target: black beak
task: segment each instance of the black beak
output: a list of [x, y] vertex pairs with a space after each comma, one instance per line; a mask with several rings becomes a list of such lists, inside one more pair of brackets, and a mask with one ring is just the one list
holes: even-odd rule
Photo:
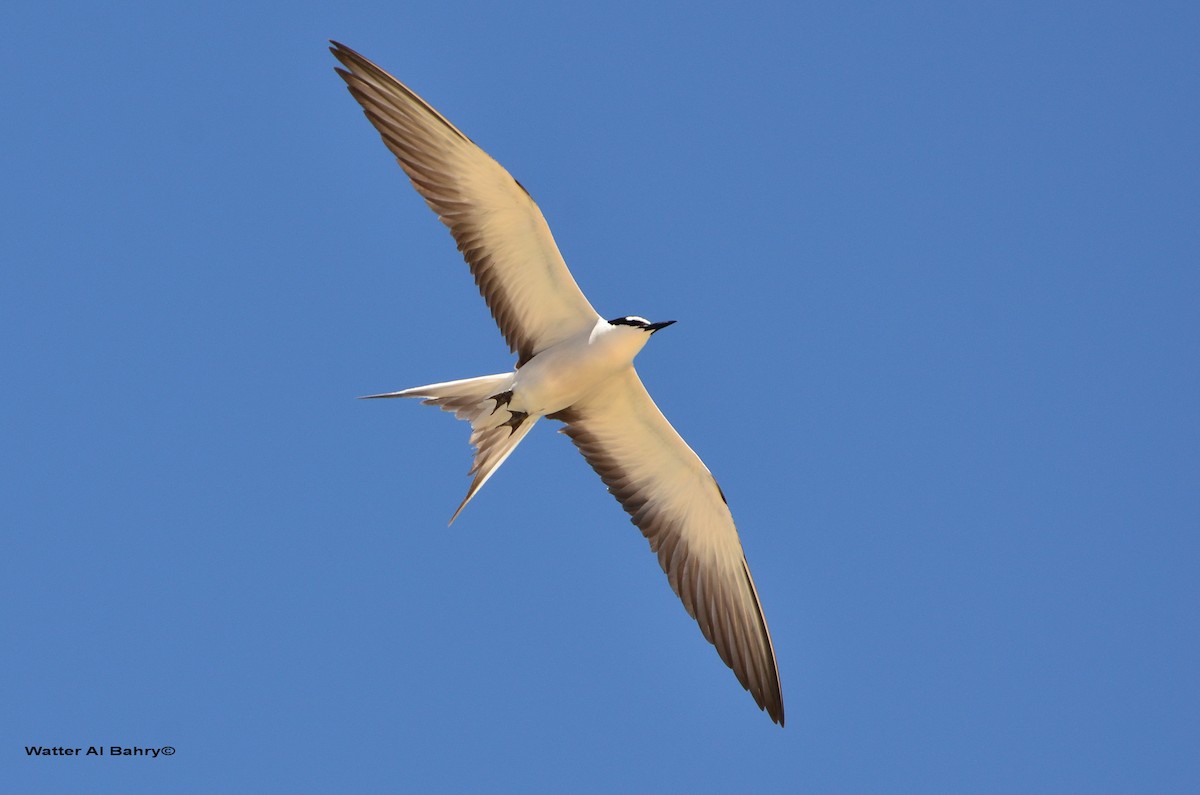
[[677, 321], [671, 320], [656, 323], [648, 324], [645, 328], [649, 329], [651, 333], [657, 332], [659, 330], [675, 323]]

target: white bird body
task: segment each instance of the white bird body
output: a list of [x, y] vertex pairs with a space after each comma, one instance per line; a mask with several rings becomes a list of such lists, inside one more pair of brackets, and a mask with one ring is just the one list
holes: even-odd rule
[[497, 323], [518, 359], [513, 371], [367, 396], [374, 398], [420, 398], [470, 423], [476, 455], [471, 469], [473, 480], [451, 523], [542, 417], [562, 421], [563, 428], [648, 540], [673, 589], [727, 665], [775, 723], [784, 724], [782, 696], [772, 643], [729, 507], [713, 476], [660, 412], [639, 379], [632, 362], [653, 334], [675, 321], [652, 323], [636, 315], [603, 320], [579, 289], [562, 258], [542, 214], [527, 192], [497, 163], [410, 89], [354, 51], [335, 42], [331, 50], [346, 68], [338, 72], [416, 188], [454, 236]]
[[648, 341], [651, 335], [629, 325], [614, 325], [600, 318], [592, 329], [577, 334], [541, 352], [515, 371], [510, 407], [539, 417], [549, 415], [569, 407], [632, 364], [635, 357]]

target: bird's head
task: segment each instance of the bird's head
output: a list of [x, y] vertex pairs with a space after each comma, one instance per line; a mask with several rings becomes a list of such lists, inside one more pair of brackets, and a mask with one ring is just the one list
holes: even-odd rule
[[659, 330], [675, 323], [674, 320], [652, 323], [644, 318], [637, 316], [626, 316], [612, 319], [606, 321], [613, 326], [626, 326], [642, 330], [649, 334], [653, 334]]
[[625, 316], [608, 320], [606, 324], [601, 320], [596, 327], [596, 331], [600, 333], [600, 338], [604, 340], [603, 347], [613, 352], [618, 359], [627, 357], [627, 361], [632, 361], [633, 357], [648, 343], [651, 336], [657, 331], [670, 325], [676, 321], [668, 321], [653, 323], [639, 316]]

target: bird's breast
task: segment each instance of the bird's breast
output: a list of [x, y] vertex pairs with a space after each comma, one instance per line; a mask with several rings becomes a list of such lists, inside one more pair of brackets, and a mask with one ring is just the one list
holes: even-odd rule
[[533, 414], [542, 415], [550, 414], [570, 406], [632, 363], [632, 357], [614, 346], [584, 339], [567, 341], [537, 354], [518, 370], [513, 388], [513, 408]]

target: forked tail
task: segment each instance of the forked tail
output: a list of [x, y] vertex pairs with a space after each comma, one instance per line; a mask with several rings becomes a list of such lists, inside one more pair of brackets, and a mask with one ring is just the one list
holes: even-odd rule
[[365, 398], [420, 398], [425, 403], [454, 413], [457, 418], [470, 422], [472, 429], [470, 441], [475, 450], [474, 461], [469, 473], [474, 477], [467, 494], [449, 521], [451, 525], [459, 514], [522, 440], [540, 417], [510, 410], [508, 406], [514, 374], [510, 372], [417, 387], [396, 392], [365, 396]]

